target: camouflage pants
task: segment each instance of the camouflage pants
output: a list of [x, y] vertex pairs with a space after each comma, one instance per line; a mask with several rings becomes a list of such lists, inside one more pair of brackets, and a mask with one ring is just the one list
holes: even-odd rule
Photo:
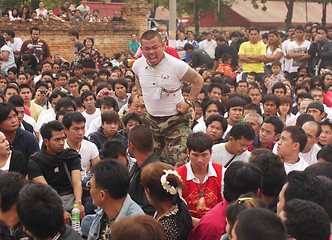
[[151, 116], [150, 114], [146, 112], [142, 119], [143, 124], [147, 126], [152, 130], [154, 138], [154, 148], [158, 155], [162, 161], [172, 165], [172, 166], [177, 167], [184, 165], [187, 161], [188, 157], [187, 152], [186, 142], [187, 138], [192, 131], [189, 126], [190, 115], [189, 111], [184, 114], [179, 113], [175, 115], [168, 118], [160, 118]]

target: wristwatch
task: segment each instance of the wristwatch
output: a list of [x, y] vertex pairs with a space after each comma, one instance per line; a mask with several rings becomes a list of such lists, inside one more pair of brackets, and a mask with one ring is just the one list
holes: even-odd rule
[[189, 99], [186, 99], [185, 102], [191, 106], [189, 107], [194, 107], [194, 102]]

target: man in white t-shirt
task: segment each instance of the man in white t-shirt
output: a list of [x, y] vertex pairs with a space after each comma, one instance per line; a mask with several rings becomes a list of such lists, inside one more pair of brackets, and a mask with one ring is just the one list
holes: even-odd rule
[[7, 42], [7, 44], [11, 49], [12, 47], [15, 58], [18, 58], [20, 55], [21, 45], [22, 47], [23, 42], [21, 38], [15, 38], [15, 32], [12, 30], [6, 30], [4, 34], [4, 37]]
[[308, 66], [308, 59], [312, 58], [311, 57], [308, 53], [309, 48], [311, 43], [308, 41], [304, 39], [304, 28], [302, 25], [298, 25], [295, 30], [296, 39], [288, 44], [287, 52], [287, 56], [291, 58], [291, 64], [289, 72], [290, 74], [290, 80], [294, 79], [297, 75], [297, 70], [299, 66]]
[[184, 47], [187, 42], [185, 39], [185, 36], [183, 32], [180, 32], [178, 37], [180, 38], [176, 41], [176, 49], [179, 55], [180, 59], [184, 61], [186, 58], [186, 50], [185, 52]]
[[289, 72], [291, 64], [291, 60], [287, 54], [288, 48], [289, 43], [292, 41], [291, 36], [294, 32], [295, 34], [295, 26], [292, 25], [287, 28], [287, 32], [289, 36], [289, 39], [285, 40], [282, 44], [282, 50], [284, 54], [284, 56], [287, 56], [284, 59], [284, 63], [283, 70]]
[[284, 163], [286, 174], [294, 170], [302, 171], [309, 166], [303, 159], [299, 154], [305, 148], [307, 141], [307, 135], [303, 129], [297, 126], [287, 126], [281, 134], [280, 140], [277, 144], [277, 154], [280, 156]]
[[85, 129], [85, 123], [86, 121], [84, 117], [81, 113], [74, 111], [70, 111], [63, 116], [62, 122], [65, 126], [64, 130], [67, 137], [65, 144], [65, 148], [72, 148], [76, 150], [81, 156], [81, 175], [83, 180], [86, 175], [86, 171], [96, 164], [100, 159], [98, 150], [95, 144], [89, 141], [84, 139]]
[[206, 51], [211, 58], [214, 59], [215, 57], [215, 50], [217, 46], [217, 42], [212, 39], [212, 35], [211, 33], [207, 33], [207, 39], [204, 40], [199, 43], [199, 48], [200, 48]]
[[[159, 33], [153, 30], [149, 30], [142, 34], [141, 40], [143, 57], [136, 60], [133, 66], [133, 70], [136, 75], [136, 85], [139, 97], [143, 96], [147, 112], [143, 116], [143, 121], [145, 125], [149, 126], [154, 134], [154, 148], [165, 161], [177, 167], [186, 163], [187, 156], [186, 149], [186, 140], [191, 131], [189, 124], [190, 114], [188, 110], [193, 104], [201, 90], [203, 83], [203, 78], [187, 64], [172, 56], [164, 52], [164, 44]], [[182, 81], [187, 82], [191, 84], [191, 90], [188, 98], [185, 102], [181, 93]], [[164, 156], [161, 156], [163, 152]]]
[[[93, 166], [100, 161], [99, 152], [95, 144], [89, 141], [84, 139], [85, 129], [85, 120], [84, 116], [80, 113], [75, 111], [70, 111], [63, 116], [62, 122], [64, 126], [64, 131], [67, 137], [64, 147], [66, 149], [71, 148], [77, 151], [81, 158], [81, 176], [82, 182], [86, 177], [90, 178], [87, 175], [87, 171]], [[88, 191], [84, 191], [82, 197], [82, 203], [85, 209], [85, 214], [93, 214], [95, 207], [93, 206], [92, 199]]]
[[310, 165], [317, 163], [317, 154], [321, 147], [317, 144], [320, 138], [321, 130], [321, 125], [314, 121], [310, 121], [303, 124], [302, 128], [305, 132], [307, 135], [307, 143], [303, 151], [299, 153], [300, 158], [301, 157]]
[[230, 133], [229, 141], [225, 143], [215, 144], [212, 149], [211, 161], [213, 162], [222, 164], [226, 168], [234, 161], [239, 161], [248, 162], [250, 154], [248, 148], [255, 136], [255, 132], [251, 125], [243, 122], [244, 123], [238, 123], [231, 128]]
[[95, 107], [96, 102], [96, 98], [95, 94], [91, 91], [84, 91], [81, 96], [83, 104], [85, 108], [84, 112], [82, 114], [86, 119], [86, 128], [89, 129], [91, 122], [96, 118], [100, 117], [101, 113], [100, 114], [100, 109]]

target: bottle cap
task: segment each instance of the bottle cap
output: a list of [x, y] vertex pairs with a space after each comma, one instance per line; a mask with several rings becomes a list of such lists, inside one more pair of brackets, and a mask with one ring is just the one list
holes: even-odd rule
[[78, 208], [78, 204], [74, 204], [74, 208]]

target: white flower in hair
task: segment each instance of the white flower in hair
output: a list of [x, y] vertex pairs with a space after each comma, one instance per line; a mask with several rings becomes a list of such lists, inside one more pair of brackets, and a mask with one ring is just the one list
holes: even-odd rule
[[170, 185], [169, 181], [167, 181], [167, 176], [171, 174], [177, 176], [180, 180], [181, 178], [177, 172], [178, 171], [172, 170], [162, 170], [166, 173], [165, 174], [161, 176], [161, 182], [162, 186], [166, 191], [172, 195], [175, 195], [178, 191], [179, 190], [178, 187], [176, 189], [175, 187]]

